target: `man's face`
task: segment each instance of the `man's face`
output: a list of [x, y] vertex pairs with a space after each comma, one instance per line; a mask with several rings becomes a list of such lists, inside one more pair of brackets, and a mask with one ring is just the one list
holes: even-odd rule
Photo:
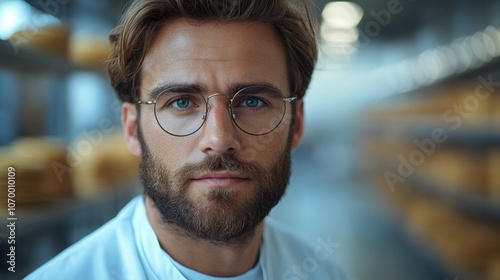
[[[128, 146], [133, 153], [142, 157], [141, 176], [146, 195], [154, 202], [165, 222], [178, 227], [193, 237], [216, 241], [225, 241], [250, 234], [280, 199], [286, 188], [290, 174], [290, 151], [298, 146], [302, 135], [303, 113], [302, 101], [298, 101], [294, 126], [291, 120], [291, 106], [287, 103], [287, 114], [278, 128], [269, 134], [262, 136], [252, 136], [238, 129], [234, 124], [228, 111], [228, 99], [221, 95], [210, 98], [208, 115], [202, 128], [190, 136], [178, 137], [167, 134], [158, 124], [155, 118], [153, 106], [141, 106], [140, 124], [137, 123], [137, 112], [133, 104], [123, 104], [122, 117]], [[167, 84], [181, 84], [201, 88], [205, 97], [214, 93], [228, 93], [236, 84], [269, 84], [281, 90], [285, 97], [290, 97], [285, 53], [278, 34], [272, 26], [260, 23], [239, 22], [222, 24], [218, 23], [206, 23], [193, 25], [184, 20], [169, 23], [162, 27], [145, 57], [142, 72], [141, 100], [149, 100], [148, 94], [155, 89]]]

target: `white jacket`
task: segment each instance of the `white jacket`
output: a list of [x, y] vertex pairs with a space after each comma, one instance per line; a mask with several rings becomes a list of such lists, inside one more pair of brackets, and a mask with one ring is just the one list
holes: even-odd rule
[[[187, 279], [181, 274], [165, 251], [161, 249], [156, 236], [147, 219], [143, 196], [138, 196], [126, 205], [117, 216], [91, 234], [65, 250], [57, 256], [30, 274], [25, 278], [37, 280], [44, 279], [80, 279], [84, 280], [95, 279], [131, 279], [136, 280], [145, 279], [193, 280], [199, 279]], [[263, 274], [263, 280], [325, 280], [348, 279], [333, 262], [334, 251], [337, 245], [330, 240], [320, 239], [315, 240], [315, 244], [307, 244], [275, 221], [266, 217], [259, 261]]]

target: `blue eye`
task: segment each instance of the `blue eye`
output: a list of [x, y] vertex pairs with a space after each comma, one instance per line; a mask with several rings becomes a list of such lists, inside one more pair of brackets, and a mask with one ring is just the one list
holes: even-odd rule
[[173, 102], [173, 104], [175, 107], [183, 109], [184, 108], [188, 108], [190, 103], [191, 102], [187, 99], [178, 99]]
[[254, 108], [257, 107], [262, 106], [262, 102], [259, 98], [255, 97], [249, 97], [245, 99], [244, 103], [246, 107], [250, 107]]

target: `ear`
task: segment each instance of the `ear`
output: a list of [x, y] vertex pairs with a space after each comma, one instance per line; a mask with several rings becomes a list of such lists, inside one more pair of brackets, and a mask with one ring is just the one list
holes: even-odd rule
[[137, 112], [136, 105], [132, 103], [128, 102], [123, 102], [121, 108], [121, 120], [123, 128], [123, 131], [126, 143], [131, 153], [137, 156], [140, 156], [142, 152], [140, 143], [138, 139], [137, 132], [138, 127], [137, 118]]
[[292, 151], [296, 149], [299, 145], [301, 141], [303, 135], [304, 123], [304, 103], [302, 99], [298, 99], [295, 104], [296, 108], [296, 112], [294, 125], [293, 129], [293, 133], [291, 145], [291, 149]]

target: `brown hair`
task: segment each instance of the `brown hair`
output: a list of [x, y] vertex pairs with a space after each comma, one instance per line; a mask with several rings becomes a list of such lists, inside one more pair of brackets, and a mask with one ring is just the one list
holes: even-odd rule
[[271, 24], [278, 30], [285, 48], [288, 67], [288, 76], [292, 95], [296, 95], [302, 98], [310, 82], [315, 63], [317, 59], [317, 49], [315, 23], [312, 16], [310, 0], [239, 0], [135, 0], [129, 6], [122, 17], [120, 24], [111, 31], [110, 38], [113, 47], [113, 51], [108, 62], [108, 72], [110, 76], [112, 85], [121, 101], [126, 102], [132, 102], [139, 98], [140, 74], [143, 60], [160, 26], [169, 21], [181, 18], [191, 19], [200, 22], [217, 21], [221, 22], [240, 21], [249, 21], [262, 22]]

